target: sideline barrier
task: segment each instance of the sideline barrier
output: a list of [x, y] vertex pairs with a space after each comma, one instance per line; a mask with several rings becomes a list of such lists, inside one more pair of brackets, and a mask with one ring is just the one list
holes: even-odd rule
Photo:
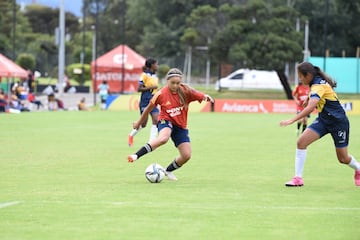
[[[262, 100], [240, 99], [215, 99], [215, 103], [212, 107], [212, 104], [208, 102], [202, 102], [200, 105], [197, 101], [190, 104], [190, 112], [208, 112], [212, 111], [217, 112], [242, 113], [296, 113], [296, 103], [292, 100]], [[115, 99], [111, 103], [108, 107], [109, 110], [116, 110], [139, 111], [139, 104], [140, 94], [131, 94], [127, 95], [120, 95]], [[348, 115], [360, 115], [360, 100], [345, 100], [341, 102]]]
[[[116, 99], [112, 99], [111, 103], [108, 106], [108, 110], [120, 110], [135, 111], [139, 111], [139, 104], [140, 94], [128, 94], [123, 95], [119, 95]], [[202, 102], [200, 105], [198, 102], [194, 102], [190, 104], [189, 111], [192, 112], [210, 112], [210, 104], [207, 102]]]
[[219, 99], [215, 101], [215, 109], [214, 107], [215, 112], [222, 112], [245, 113], [296, 113], [296, 105], [294, 101], [290, 100], [249, 100], [243, 99], [245, 100], [227, 99]]

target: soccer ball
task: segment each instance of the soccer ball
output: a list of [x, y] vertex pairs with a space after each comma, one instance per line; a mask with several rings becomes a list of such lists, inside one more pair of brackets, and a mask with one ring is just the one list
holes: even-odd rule
[[145, 172], [145, 176], [148, 181], [152, 183], [159, 183], [163, 180], [165, 175], [165, 171], [163, 167], [160, 165], [156, 163], [152, 163], [146, 168]]

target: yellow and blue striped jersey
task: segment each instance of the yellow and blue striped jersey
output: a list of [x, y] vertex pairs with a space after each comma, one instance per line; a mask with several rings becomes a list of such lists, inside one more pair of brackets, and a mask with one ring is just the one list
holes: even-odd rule
[[[154, 86], [155, 84], [157, 87], [159, 80], [156, 74], [148, 71], [147, 72], [143, 72], [140, 77], [139, 84], [144, 85], [146, 87]], [[157, 89], [148, 90], [152, 93], [150, 94], [154, 95], [157, 91]]]
[[316, 76], [310, 83], [310, 90], [309, 97], [312, 98], [318, 99], [317, 108], [320, 117], [325, 120], [337, 119], [341, 119], [345, 117], [345, 112], [338, 99], [337, 95], [333, 89], [325, 80], [318, 76]]
[[[156, 86], [154, 85], [158, 86], [158, 82], [159, 82], [158, 78], [156, 74], [149, 71], [146, 71], [141, 74], [139, 82], [139, 85], [144, 85], [145, 87]], [[152, 90], [148, 90], [141, 93], [140, 102], [140, 106], [147, 106], [149, 102], [152, 97], [157, 91], [157, 89], [150, 89]]]

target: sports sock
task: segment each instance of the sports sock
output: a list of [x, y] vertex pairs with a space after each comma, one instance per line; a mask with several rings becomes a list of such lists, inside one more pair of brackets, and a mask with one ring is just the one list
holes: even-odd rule
[[358, 170], [360, 170], [360, 163], [356, 161], [356, 159], [352, 156], [351, 155], [351, 160], [349, 164], [348, 163], [349, 167], [350, 167], [357, 171]]
[[307, 150], [305, 149], [296, 149], [295, 166], [295, 176], [302, 177], [302, 175], [306, 158]]
[[139, 129], [132, 129], [132, 130], [129, 135], [131, 136], [135, 136], [141, 129], [141, 125]]
[[147, 143], [137, 151], [136, 154], [138, 157], [139, 158], [144, 155], [152, 151], [152, 147]]
[[156, 138], [158, 133], [158, 130], [157, 125], [152, 125], [150, 129], [150, 139], [148, 140], [152, 140]]
[[166, 169], [167, 172], [171, 172], [181, 167], [181, 166], [178, 165], [176, 161], [176, 159], [174, 159], [168, 166]]
[[301, 129], [300, 128], [301, 124], [299, 121], [297, 124], [297, 130]]
[[302, 132], [304, 132], [307, 127], [307, 125], [305, 123], [302, 128]]

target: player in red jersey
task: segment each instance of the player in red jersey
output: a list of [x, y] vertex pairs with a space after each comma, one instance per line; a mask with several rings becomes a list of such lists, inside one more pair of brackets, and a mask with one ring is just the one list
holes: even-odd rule
[[[309, 89], [310, 89], [308, 85], [305, 85], [301, 82], [299, 82], [299, 83], [295, 88], [292, 93], [292, 95], [294, 98], [295, 102], [297, 106], [297, 113], [299, 114], [304, 108], [306, 104], [306, 102], [308, 98], [309, 93]], [[301, 124], [302, 126], [302, 133], [306, 129], [309, 116], [308, 114], [307, 116], [306, 116], [302, 118], [297, 121], [297, 134], [301, 133], [300, 132]]]
[[175, 158], [168, 166], [166, 169], [166, 176], [171, 180], [178, 180], [172, 172], [186, 163], [191, 157], [191, 150], [190, 139], [188, 135], [187, 122], [188, 110], [190, 102], [197, 101], [209, 101], [213, 102], [213, 99], [208, 95], [198, 91], [190, 87], [182, 82], [182, 73], [177, 67], [169, 70], [166, 77], [168, 83], [155, 94], [148, 105], [144, 110], [139, 120], [133, 124], [133, 129], [138, 129], [146, 116], [158, 105], [160, 106], [160, 114], [158, 118], [158, 129], [159, 133], [156, 139], [151, 140], [142, 147], [134, 154], [128, 156], [128, 162], [134, 162], [142, 156], [154, 150], [167, 142], [171, 138], [178, 150], [180, 155]]

